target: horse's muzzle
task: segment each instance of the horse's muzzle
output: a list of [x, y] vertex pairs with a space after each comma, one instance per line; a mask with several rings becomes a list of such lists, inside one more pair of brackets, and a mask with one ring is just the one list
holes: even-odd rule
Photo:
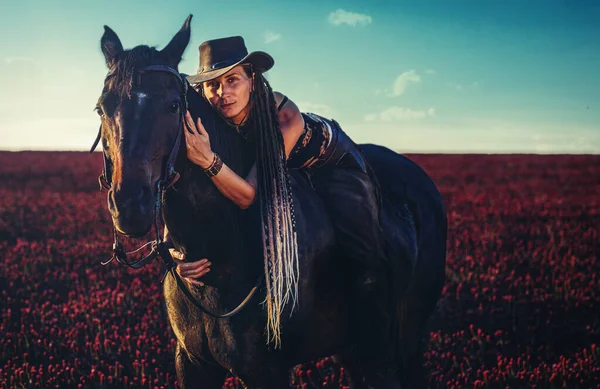
[[150, 186], [139, 183], [133, 183], [127, 182], [120, 186], [111, 188], [108, 194], [108, 207], [112, 217], [114, 225], [118, 232], [131, 237], [140, 237], [146, 235], [152, 227], [153, 215], [153, 203], [152, 192]]

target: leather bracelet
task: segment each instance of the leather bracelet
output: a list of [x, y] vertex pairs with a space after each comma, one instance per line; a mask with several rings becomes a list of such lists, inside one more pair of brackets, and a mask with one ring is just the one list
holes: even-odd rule
[[211, 164], [208, 168], [204, 169], [205, 174], [209, 177], [213, 177], [219, 173], [223, 165], [223, 162], [217, 153], [214, 153], [214, 158]]

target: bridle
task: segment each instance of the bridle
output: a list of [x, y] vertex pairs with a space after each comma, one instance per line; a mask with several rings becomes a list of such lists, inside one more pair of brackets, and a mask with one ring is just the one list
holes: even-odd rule
[[[132, 79], [137, 79], [138, 85], [141, 84], [141, 78], [144, 73], [151, 72], [166, 72], [176, 77], [181, 85], [180, 122], [175, 142], [172, 148], [161, 176], [156, 185], [156, 195], [154, 205], [154, 227], [156, 234], [155, 240], [149, 242], [134, 251], [126, 252], [118, 238], [118, 233], [113, 223], [114, 244], [112, 248], [113, 254], [110, 259], [101, 263], [106, 266], [116, 258], [117, 262], [130, 268], [138, 269], [157, 257], [161, 258], [166, 271], [161, 279], [161, 284], [169, 273], [173, 276], [179, 288], [194, 305], [207, 315], [216, 318], [225, 318], [233, 316], [242, 310], [255, 293], [262, 282], [262, 275], [254, 286], [238, 306], [231, 311], [221, 314], [214, 313], [205, 308], [191, 293], [179, 275], [176, 270], [177, 265], [173, 259], [168, 249], [174, 247], [168, 242], [163, 240], [160, 231], [160, 223], [166, 226], [163, 213], [163, 207], [165, 200], [165, 192], [179, 180], [180, 176], [175, 170], [174, 164], [180, 148], [184, 130], [189, 127], [185, 124], [185, 115], [188, 107], [187, 98], [188, 83], [184, 76], [175, 69], [165, 65], [151, 65], [138, 70]], [[103, 150], [104, 164], [102, 173], [98, 179], [101, 188], [108, 190], [112, 188], [110, 162]], [[150, 253], [137, 261], [129, 262], [126, 256], [136, 253], [148, 245], [152, 246]], [[90, 154], [95, 150], [101, 138], [102, 124], [101, 124], [96, 138], [90, 150]], [[106, 80], [113, 75], [112, 71], [107, 76]]]

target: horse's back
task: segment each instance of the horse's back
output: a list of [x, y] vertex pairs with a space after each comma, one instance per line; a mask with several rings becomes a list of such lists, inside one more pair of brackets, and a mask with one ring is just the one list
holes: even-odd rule
[[[427, 173], [417, 164], [407, 157], [382, 146], [371, 144], [361, 144], [360, 148], [365, 155], [377, 178], [383, 195], [403, 198], [420, 211], [425, 211], [424, 207], [428, 208], [431, 217], [441, 226], [445, 226], [446, 222], [445, 208], [442, 197], [435, 184]], [[418, 215], [419, 219], [426, 214]]]

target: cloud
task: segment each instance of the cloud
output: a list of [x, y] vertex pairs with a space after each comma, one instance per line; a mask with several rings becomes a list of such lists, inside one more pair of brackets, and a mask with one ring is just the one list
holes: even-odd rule
[[421, 77], [417, 74], [415, 70], [410, 70], [399, 75], [395, 81], [393, 85], [393, 91], [391, 96], [398, 96], [403, 95], [407, 88], [410, 83], [420, 83]]
[[371, 122], [376, 121], [389, 122], [409, 120], [414, 120], [423, 119], [428, 117], [435, 116], [435, 108], [430, 108], [426, 110], [413, 110], [409, 108], [399, 107], [390, 107], [380, 112], [373, 114], [369, 114], [365, 116], [365, 120]]
[[272, 31], [268, 31], [264, 33], [265, 44], [268, 44], [281, 39], [281, 34], [276, 33]]
[[350, 12], [342, 9], [338, 9], [330, 13], [328, 19], [331, 24], [338, 26], [342, 24], [346, 24], [352, 26], [362, 25], [366, 25], [371, 24], [372, 20], [371, 16], [364, 14]]
[[6, 64], [10, 64], [14, 62], [28, 62], [32, 64], [35, 64], [34, 60], [32, 58], [26, 57], [6, 57], [5, 56], [4, 61]]
[[462, 91], [464, 89], [464, 85], [457, 83], [449, 83], [448, 86], [458, 91]]
[[536, 153], [545, 153], [552, 152], [556, 147], [555, 145], [549, 144], [538, 144], [534, 146], [535, 148]]
[[425, 70], [425, 73], [428, 74], [435, 74], [437, 73], [436, 70], [432, 69], [429, 69]]
[[479, 88], [479, 82], [475, 81], [470, 84], [450, 83], [447, 83], [449, 87], [458, 91], [470, 90]]
[[321, 115], [327, 117], [331, 117], [334, 112], [333, 108], [327, 105], [309, 102], [296, 102], [297, 105], [302, 112], [309, 112]]

